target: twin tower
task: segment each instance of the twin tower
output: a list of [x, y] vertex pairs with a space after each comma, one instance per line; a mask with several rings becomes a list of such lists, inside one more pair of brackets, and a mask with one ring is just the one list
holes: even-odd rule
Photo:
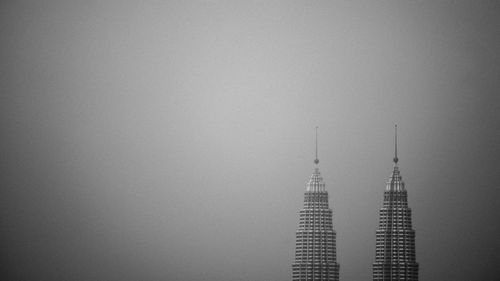
[[[310, 281], [339, 280], [339, 267], [336, 254], [336, 234], [332, 222], [332, 209], [329, 208], [328, 195], [318, 167], [319, 161], [317, 155], [317, 130], [316, 133], [316, 150], [315, 169], [306, 187], [304, 199], [304, 205], [300, 212], [299, 226], [296, 232], [296, 242], [295, 261], [292, 266], [292, 281]], [[418, 264], [415, 258], [415, 232], [412, 228], [411, 217], [411, 210], [408, 206], [407, 192], [398, 167], [397, 146], [397, 128], [396, 126], [394, 168], [385, 189], [383, 205], [380, 211], [379, 227], [376, 233], [375, 262], [373, 264], [373, 281], [401, 280], [418, 281]]]

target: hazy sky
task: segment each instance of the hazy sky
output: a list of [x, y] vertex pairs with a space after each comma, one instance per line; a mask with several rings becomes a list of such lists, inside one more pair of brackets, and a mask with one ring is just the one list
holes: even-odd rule
[[242, 280], [290, 280], [299, 210], [302, 206], [304, 187], [313, 170], [315, 126], [319, 126], [320, 169], [325, 179], [334, 215], [341, 281], [371, 280], [375, 249], [375, 233], [385, 185], [392, 169], [394, 123], [398, 123], [400, 168], [407, 187], [413, 215], [421, 280], [498, 280], [500, 256], [500, 4], [496, 1], [63, 1], [1, 1], [0, 6], [0, 180], [0, 224], [2, 280]]

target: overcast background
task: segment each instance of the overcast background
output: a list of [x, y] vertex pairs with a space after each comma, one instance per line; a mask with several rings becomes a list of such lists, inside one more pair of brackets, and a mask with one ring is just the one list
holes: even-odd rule
[[305, 185], [313, 170], [315, 126], [319, 126], [320, 169], [326, 181], [334, 216], [340, 273], [342, 281], [370, 280], [375, 250], [375, 233], [385, 185], [392, 170], [394, 124], [398, 123], [401, 173], [407, 185], [416, 238], [420, 280], [497, 280], [500, 275], [500, 144], [500, 5], [498, 1], [58, 1], [1, 1], [0, 6], [0, 90], [1, 168], [0, 220], [2, 280], [265, 280], [290, 281], [296, 231]]

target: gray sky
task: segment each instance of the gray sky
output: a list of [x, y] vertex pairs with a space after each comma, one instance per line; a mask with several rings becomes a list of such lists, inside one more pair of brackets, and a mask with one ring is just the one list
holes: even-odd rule
[[1, 262], [8, 280], [290, 280], [296, 230], [306, 182], [313, 171], [315, 125], [319, 127], [320, 170], [325, 179], [334, 213], [341, 280], [371, 280], [371, 264], [374, 260], [375, 235], [386, 182], [392, 169], [394, 123], [398, 123], [400, 164], [412, 207], [421, 280], [495, 280], [500, 273], [499, 213], [500, 179], [500, 91], [500, 5], [495, 1], [165, 1], [2, 1], [0, 8], [0, 71], [1, 187]]

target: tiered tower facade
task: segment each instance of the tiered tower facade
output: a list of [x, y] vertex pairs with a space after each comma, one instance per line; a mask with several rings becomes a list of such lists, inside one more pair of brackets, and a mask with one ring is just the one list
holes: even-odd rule
[[316, 151], [315, 169], [309, 181], [306, 185], [306, 189], [304, 199], [304, 205], [300, 212], [299, 226], [296, 232], [296, 240], [295, 261], [292, 266], [293, 271], [292, 276], [293, 281], [321, 281], [326, 280], [339, 281], [339, 266], [336, 255], [336, 233], [333, 227], [332, 219], [333, 213], [329, 207], [328, 198], [328, 193], [325, 188], [325, 184], [317, 166], [319, 162]]
[[379, 227], [376, 233], [376, 252], [375, 261], [373, 264], [373, 281], [391, 281], [398, 280], [417, 281], [419, 265], [416, 261], [415, 248], [415, 230], [412, 229], [411, 210], [408, 206], [407, 193], [404, 182], [401, 177], [398, 165], [397, 148], [397, 135], [396, 133], [394, 168], [386, 187], [384, 194], [383, 206], [380, 210], [380, 216]]

